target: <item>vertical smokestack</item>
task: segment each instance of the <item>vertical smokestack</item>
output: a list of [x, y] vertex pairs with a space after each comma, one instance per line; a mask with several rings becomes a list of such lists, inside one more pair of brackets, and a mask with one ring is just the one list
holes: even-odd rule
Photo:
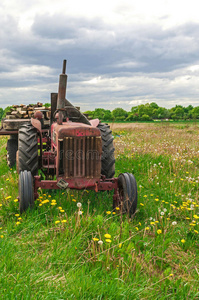
[[65, 104], [66, 93], [67, 79], [67, 75], [65, 74], [66, 72], [66, 60], [63, 60], [63, 65], [62, 74], [60, 74], [59, 79], [58, 97], [57, 104], [57, 109], [63, 109]]

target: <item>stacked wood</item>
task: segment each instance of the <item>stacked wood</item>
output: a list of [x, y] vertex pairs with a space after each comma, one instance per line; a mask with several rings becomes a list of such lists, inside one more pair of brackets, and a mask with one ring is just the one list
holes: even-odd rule
[[49, 120], [51, 115], [51, 107], [46, 107], [40, 102], [36, 103], [38, 104], [34, 104], [24, 105], [23, 104], [17, 105], [13, 105], [10, 110], [6, 114], [6, 119], [28, 119], [34, 116], [34, 112], [38, 110], [39, 110], [43, 113], [44, 119]]

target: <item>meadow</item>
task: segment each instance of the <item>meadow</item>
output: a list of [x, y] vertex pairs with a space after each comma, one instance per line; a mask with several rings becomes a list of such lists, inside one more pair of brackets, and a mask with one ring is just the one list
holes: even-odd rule
[[103, 192], [97, 193], [90, 191], [61, 190], [57, 191], [40, 190], [40, 196], [35, 202], [35, 208], [20, 215], [18, 207], [18, 176], [14, 167], [11, 171], [6, 164], [6, 137], [0, 137], [0, 299], [7, 299], [180, 299], [199, 299], [199, 197], [198, 193], [199, 175], [199, 126], [195, 124], [166, 124], [140, 123], [116, 124], [112, 123], [111, 127], [115, 138], [116, 176], [123, 172], [133, 173], [137, 181], [138, 191], [138, 204], [137, 211], [133, 219], [121, 214], [119, 210], [112, 212], [112, 193]]

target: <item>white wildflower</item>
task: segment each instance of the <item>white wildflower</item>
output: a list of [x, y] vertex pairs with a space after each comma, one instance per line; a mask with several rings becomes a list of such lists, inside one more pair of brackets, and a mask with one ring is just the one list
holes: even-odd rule
[[178, 222], [174, 221], [172, 223], [173, 226], [177, 225], [177, 223]]
[[103, 243], [102, 239], [101, 241], [100, 239], [98, 242], [99, 245], [102, 245]]
[[82, 206], [82, 205], [79, 201], [77, 204], [78, 209], [79, 208], [83, 207]]

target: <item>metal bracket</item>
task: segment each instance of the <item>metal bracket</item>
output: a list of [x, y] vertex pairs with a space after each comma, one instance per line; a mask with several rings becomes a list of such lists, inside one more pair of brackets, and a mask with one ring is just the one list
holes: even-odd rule
[[69, 184], [63, 179], [60, 179], [58, 183], [57, 181], [57, 186], [61, 189], [66, 189], [67, 188]]

